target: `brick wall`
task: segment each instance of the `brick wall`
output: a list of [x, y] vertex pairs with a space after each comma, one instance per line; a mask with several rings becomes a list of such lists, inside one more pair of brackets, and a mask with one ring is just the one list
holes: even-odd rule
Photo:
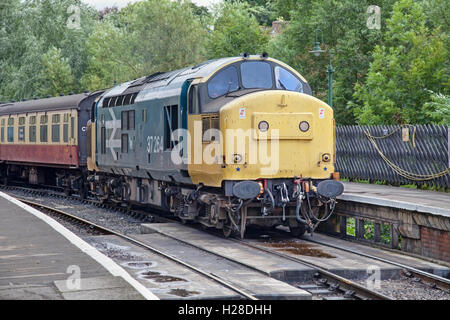
[[435, 229], [426, 227], [421, 227], [421, 235], [422, 251], [422, 255], [425, 256], [445, 261], [450, 261], [450, 232]]

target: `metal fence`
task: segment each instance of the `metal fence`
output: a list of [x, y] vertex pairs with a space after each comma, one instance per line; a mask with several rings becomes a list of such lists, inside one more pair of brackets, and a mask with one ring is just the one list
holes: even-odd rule
[[450, 130], [447, 125], [418, 125], [416, 126], [340, 126], [336, 128], [336, 138], [337, 158], [336, 169], [343, 178], [367, 180], [371, 182], [382, 181], [396, 185], [404, 184], [433, 185], [441, 188], [450, 189], [450, 142], [449, 138]]

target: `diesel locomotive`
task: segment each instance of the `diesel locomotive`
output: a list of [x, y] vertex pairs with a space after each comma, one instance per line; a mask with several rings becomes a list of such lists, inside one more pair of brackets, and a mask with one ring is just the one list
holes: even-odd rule
[[[0, 106], [2, 141], [0, 148], [0, 172], [4, 178], [13, 173], [35, 183], [44, 181], [31, 174], [32, 170], [49, 175], [48, 168], [55, 168], [56, 178], [48, 177], [58, 185], [84, 194], [89, 193], [104, 201], [143, 205], [161, 209], [174, 215], [184, 222], [194, 221], [211, 228], [222, 229], [225, 237], [235, 232], [243, 237], [248, 224], [269, 227], [286, 224], [294, 235], [301, 235], [308, 229], [312, 232], [320, 222], [325, 220], [332, 214], [337, 197], [344, 191], [334, 170], [335, 156], [335, 133], [333, 111], [327, 104], [314, 97], [307, 81], [291, 67], [264, 54], [252, 56], [244, 54], [240, 56], [213, 60], [179, 70], [151, 75], [121, 84], [103, 92], [88, 94], [64, 97], [37, 100], [31, 111], [23, 110], [24, 128], [14, 125], [12, 140], [9, 140], [9, 118], [19, 121], [22, 105], [33, 101]], [[68, 128], [78, 128], [75, 137], [66, 138], [65, 116], [61, 113], [61, 125], [57, 129], [47, 128], [53, 136], [53, 130], [60, 132], [61, 157], [66, 160], [71, 155], [72, 162], [60, 168], [59, 160], [45, 161], [32, 155], [40, 153], [39, 141], [32, 141], [27, 137], [31, 131], [29, 115], [40, 112], [52, 117], [54, 110], [40, 109], [37, 105], [48, 106], [51, 99], [59, 99], [64, 115], [70, 110], [75, 123], [68, 123]], [[4, 145], [11, 149], [10, 145], [34, 145], [34, 153], [20, 154], [8, 149], [6, 158]], [[77, 147], [78, 156], [62, 148]], [[8, 141], [3, 144], [3, 122]], [[22, 129], [25, 141], [15, 140], [21, 136]], [[12, 152], [18, 156], [13, 159], [9, 156]], [[46, 145], [54, 142], [40, 142]]]

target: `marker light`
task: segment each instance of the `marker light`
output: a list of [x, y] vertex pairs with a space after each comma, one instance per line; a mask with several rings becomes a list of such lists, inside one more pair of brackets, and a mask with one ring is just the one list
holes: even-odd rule
[[258, 123], [258, 128], [261, 132], [265, 132], [268, 131], [269, 127], [269, 125], [267, 121], [262, 121]]
[[308, 122], [306, 121], [302, 121], [301, 123], [300, 121], [299, 128], [302, 132], [307, 132], [309, 130], [310, 126]]

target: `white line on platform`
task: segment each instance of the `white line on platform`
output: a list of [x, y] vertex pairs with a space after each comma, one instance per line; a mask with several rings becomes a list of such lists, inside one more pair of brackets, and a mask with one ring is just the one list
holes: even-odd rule
[[139, 292], [142, 296], [148, 300], [159, 300], [159, 298], [152, 293], [144, 286], [135, 279], [127, 272], [110, 258], [106, 256], [93, 247], [56, 221], [43, 213], [0, 191], [0, 196], [22, 208], [48, 224], [56, 231], [62, 235], [81, 250], [100, 264], [114, 276], [120, 276]]

